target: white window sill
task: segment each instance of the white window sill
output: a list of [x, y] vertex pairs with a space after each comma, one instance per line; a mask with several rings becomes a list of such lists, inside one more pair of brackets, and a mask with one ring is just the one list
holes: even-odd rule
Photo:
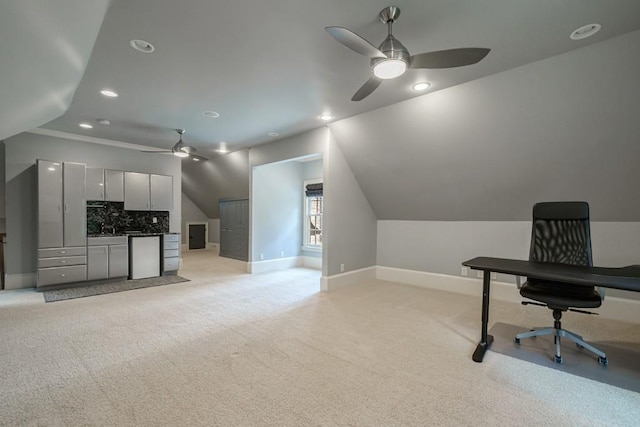
[[322, 253], [322, 247], [320, 246], [302, 246], [302, 250], [307, 252], [311, 252]]

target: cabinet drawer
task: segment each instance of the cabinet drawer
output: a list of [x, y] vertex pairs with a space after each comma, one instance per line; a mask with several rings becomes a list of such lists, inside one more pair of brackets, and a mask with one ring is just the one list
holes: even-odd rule
[[164, 258], [163, 263], [163, 271], [177, 271], [179, 268], [179, 260], [181, 260], [177, 257], [173, 257], [171, 258]]
[[164, 249], [166, 250], [175, 249], [179, 249], [180, 247], [180, 243], [177, 241], [165, 241], [164, 244]]
[[127, 244], [128, 240], [127, 236], [109, 236], [107, 237], [89, 237], [87, 240], [87, 245], [90, 246], [117, 245]]
[[172, 257], [179, 257], [179, 250], [165, 250], [164, 252], [164, 256], [165, 258]]
[[165, 234], [164, 237], [164, 242], [179, 242], [180, 236], [180, 234]]
[[87, 274], [86, 265], [80, 265], [76, 266], [58, 267], [38, 269], [38, 286], [43, 286], [68, 283], [84, 281], [86, 280]]
[[38, 258], [66, 257], [75, 256], [86, 256], [86, 247], [67, 247], [63, 248], [39, 249], [38, 252]]
[[70, 257], [62, 257], [44, 258], [38, 260], [38, 268], [58, 267], [62, 266], [66, 266], [83, 265], [87, 263], [87, 259], [86, 256], [74, 256]]

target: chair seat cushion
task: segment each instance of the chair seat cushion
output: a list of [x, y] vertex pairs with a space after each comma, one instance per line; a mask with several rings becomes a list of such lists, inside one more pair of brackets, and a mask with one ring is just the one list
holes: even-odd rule
[[596, 308], [601, 306], [602, 300], [601, 296], [597, 290], [591, 286], [570, 285], [565, 283], [559, 282], [530, 279], [521, 286], [520, 294], [524, 297], [547, 304], [552, 309], [566, 310], [568, 308]]

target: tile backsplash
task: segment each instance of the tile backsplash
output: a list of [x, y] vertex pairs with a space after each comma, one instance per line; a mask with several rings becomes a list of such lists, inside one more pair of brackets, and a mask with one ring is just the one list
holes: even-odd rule
[[[124, 210], [124, 202], [118, 202], [88, 201], [87, 204], [87, 235], [93, 235], [102, 233], [113, 234], [120, 234], [129, 231], [139, 231], [145, 233], [165, 233], [169, 231], [169, 212], [163, 211], [128, 211]], [[154, 218], [158, 221], [154, 223]]]

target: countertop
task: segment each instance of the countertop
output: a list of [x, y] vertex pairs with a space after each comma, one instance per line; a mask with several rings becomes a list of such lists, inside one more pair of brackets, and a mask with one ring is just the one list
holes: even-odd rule
[[167, 234], [179, 234], [181, 233], [176, 233], [166, 232], [168, 233], [161, 232], [153, 233], [131, 232], [126, 232], [122, 233], [117, 233], [113, 234], [109, 233], [99, 234], [90, 234], [86, 236], [90, 238], [101, 237], [117, 237], [121, 236], [136, 237], [140, 237], [161, 236]]

